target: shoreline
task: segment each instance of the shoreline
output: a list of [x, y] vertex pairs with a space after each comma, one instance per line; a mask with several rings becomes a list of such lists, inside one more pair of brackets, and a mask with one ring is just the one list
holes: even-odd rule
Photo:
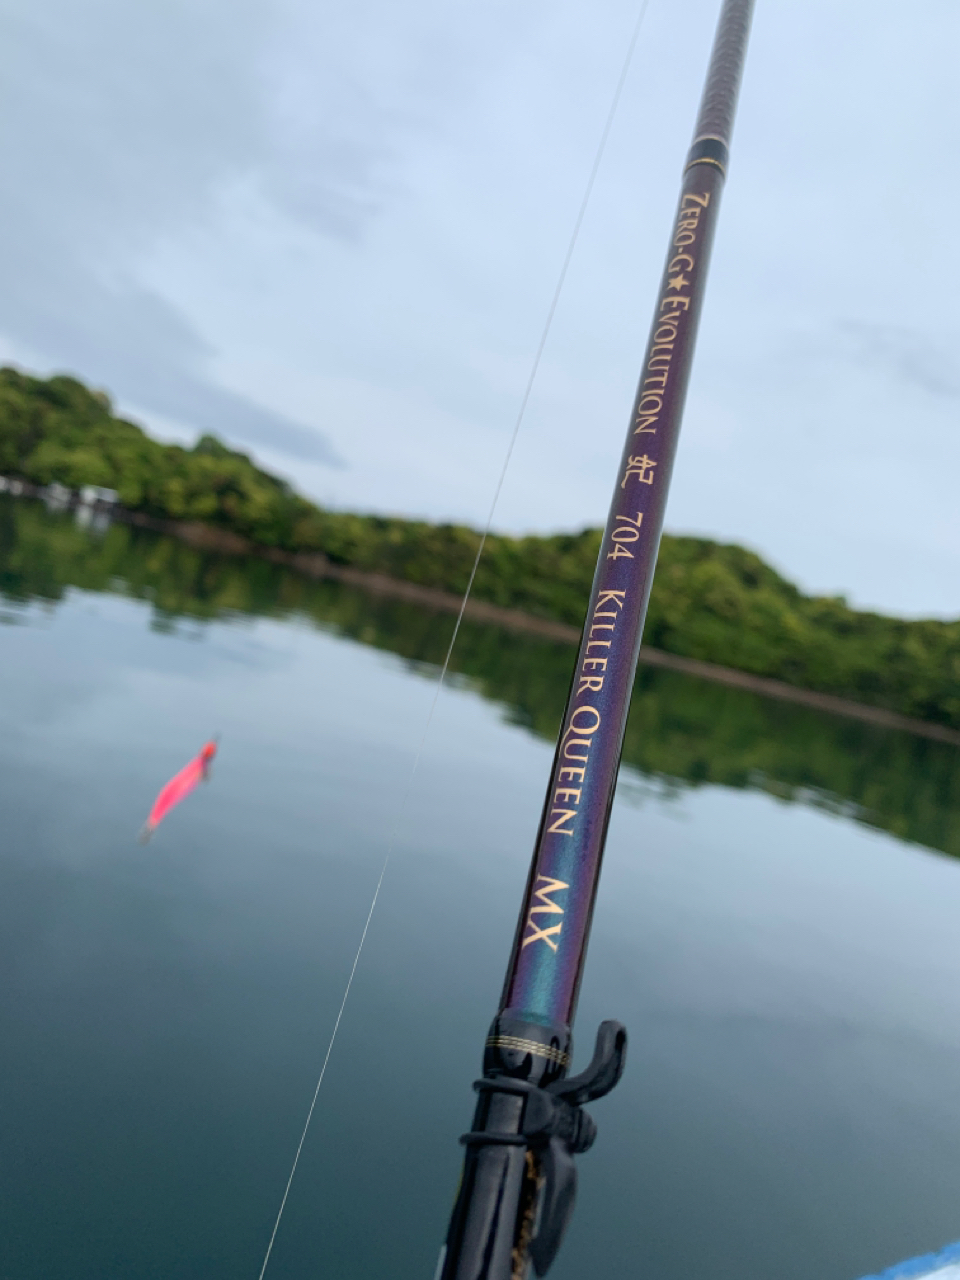
[[[450, 592], [336, 564], [320, 553], [293, 553], [262, 546], [236, 534], [200, 523], [165, 520], [116, 507], [109, 509], [113, 518], [128, 524], [172, 536], [196, 548], [231, 555], [251, 555], [288, 568], [314, 580], [333, 579], [383, 597], [407, 601], [457, 615], [460, 611], [463, 598]], [[902, 731], [960, 747], [960, 731], [843, 697], [802, 688], [774, 679], [641, 645], [639, 661], [646, 665], [673, 671], [828, 713]], [[464, 609], [464, 618], [575, 645], [579, 643], [582, 632], [573, 626], [471, 598]]]

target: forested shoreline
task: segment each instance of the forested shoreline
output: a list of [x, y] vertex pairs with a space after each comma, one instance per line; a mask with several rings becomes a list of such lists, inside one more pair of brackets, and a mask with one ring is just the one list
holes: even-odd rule
[[[637, 800], [709, 786], [762, 791], [782, 799], [834, 810], [907, 840], [960, 857], [960, 775], [954, 746], [656, 668], [641, 667], [624, 743], [623, 762], [637, 773], [624, 772], [620, 786]], [[150, 604], [152, 629], [192, 636], [208, 624], [263, 619], [298, 620], [392, 655], [432, 679], [443, 661], [454, 622], [453, 615], [328, 579], [315, 580], [258, 557], [225, 555], [117, 521], [93, 537], [67, 513], [47, 513], [41, 504], [0, 498], [0, 623], [17, 624], [19, 607], [55, 608], [75, 591], [109, 593]], [[534, 633], [507, 630], [466, 617], [449, 667], [455, 678], [503, 709], [504, 716], [549, 742], [555, 739], [575, 658], [571, 644]]]
[[[320, 508], [219, 440], [204, 435], [192, 449], [153, 441], [139, 426], [114, 415], [108, 398], [66, 375], [40, 380], [13, 368], [0, 369], [0, 473], [35, 485], [98, 486], [115, 489], [124, 508], [158, 520], [199, 522], [247, 540], [261, 548], [297, 555], [323, 556], [334, 563], [446, 591], [462, 592], [469, 576], [480, 534], [465, 526], [341, 512]], [[785, 681], [795, 686], [848, 698], [920, 719], [960, 729], [960, 621], [904, 620], [850, 608], [842, 598], [807, 596], [750, 550], [699, 538], [664, 535], [644, 641], [667, 652]], [[599, 528], [570, 533], [527, 537], [490, 536], [473, 586], [476, 599], [578, 627], [581, 623], [599, 547]]]

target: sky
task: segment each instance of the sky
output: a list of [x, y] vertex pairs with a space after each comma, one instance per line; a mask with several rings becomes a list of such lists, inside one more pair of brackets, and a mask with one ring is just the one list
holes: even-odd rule
[[[166, 440], [214, 431], [328, 506], [483, 524], [641, 0], [403, 0], [136, 0], [0, 0], [0, 359], [38, 373], [69, 372], [109, 392], [118, 408]], [[955, 61], [960, 32], [957, 0], [759, 0], [666, 528], [750, 545], [806, 590], [909, 616], [960, 617], [959, 244], [952, 230], [960, 120]], [[633, 62], [493, 524], [503, 532], [573, 530], [605, 520], [720, 2], [716, 0], [650, 0]]]

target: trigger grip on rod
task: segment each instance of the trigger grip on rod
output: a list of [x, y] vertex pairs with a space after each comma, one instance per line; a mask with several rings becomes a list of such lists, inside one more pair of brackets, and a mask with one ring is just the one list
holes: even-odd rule
[[528, 1250], [537, 1276], [543, 1276], [554, 1260], [574, 1207], [577, 1177], [573, 1156], [585, 1152], [593, 1145], [597, 1132], [594, 1120], [581, 1106], [610, 1092], [620, 1080], [625, 1064], [627, 1033], [621, 1022], [605, 1020], [598, 1030], [593, 1058], [585, 1070], [578, 1075], [540, 1087], [524, 1080], [498, 1074], [474, 1082], [478, 1092], [519, 1096], [524, 1099], [522, 1118], [516, 1132], [503, 1132], [483, 1129], [463, 1135], [461, 1141], [469, 1146], [523, 1146], [537, 1154], [540, 1167], [541, 1192], [537, 1226]]

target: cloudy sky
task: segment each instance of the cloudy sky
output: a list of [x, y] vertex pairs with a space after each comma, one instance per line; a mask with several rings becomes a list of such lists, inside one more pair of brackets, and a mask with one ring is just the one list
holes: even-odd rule
[[[0, 122], [0, 357], [34, 371], [69, 371], [110, 392], [119, 406], [166, 439], [212, 431], [247, 448], [314, 498], [341, 507], [483, 522], [640, 0], [350, 0], [2, 0]], [[759, 0], [691, 393], [668, 515], [668, 529], [747, 543], [805, 587], [894, 612], [960, 616], [960, 347], [960, 257], [953, 216], [960, 120], [955, 61], [960, 32], [957, 0]], [[601, 522], [607, 508], [719, 0], [652, 0], [494, 526], [505, 531], [551, 530]]]

